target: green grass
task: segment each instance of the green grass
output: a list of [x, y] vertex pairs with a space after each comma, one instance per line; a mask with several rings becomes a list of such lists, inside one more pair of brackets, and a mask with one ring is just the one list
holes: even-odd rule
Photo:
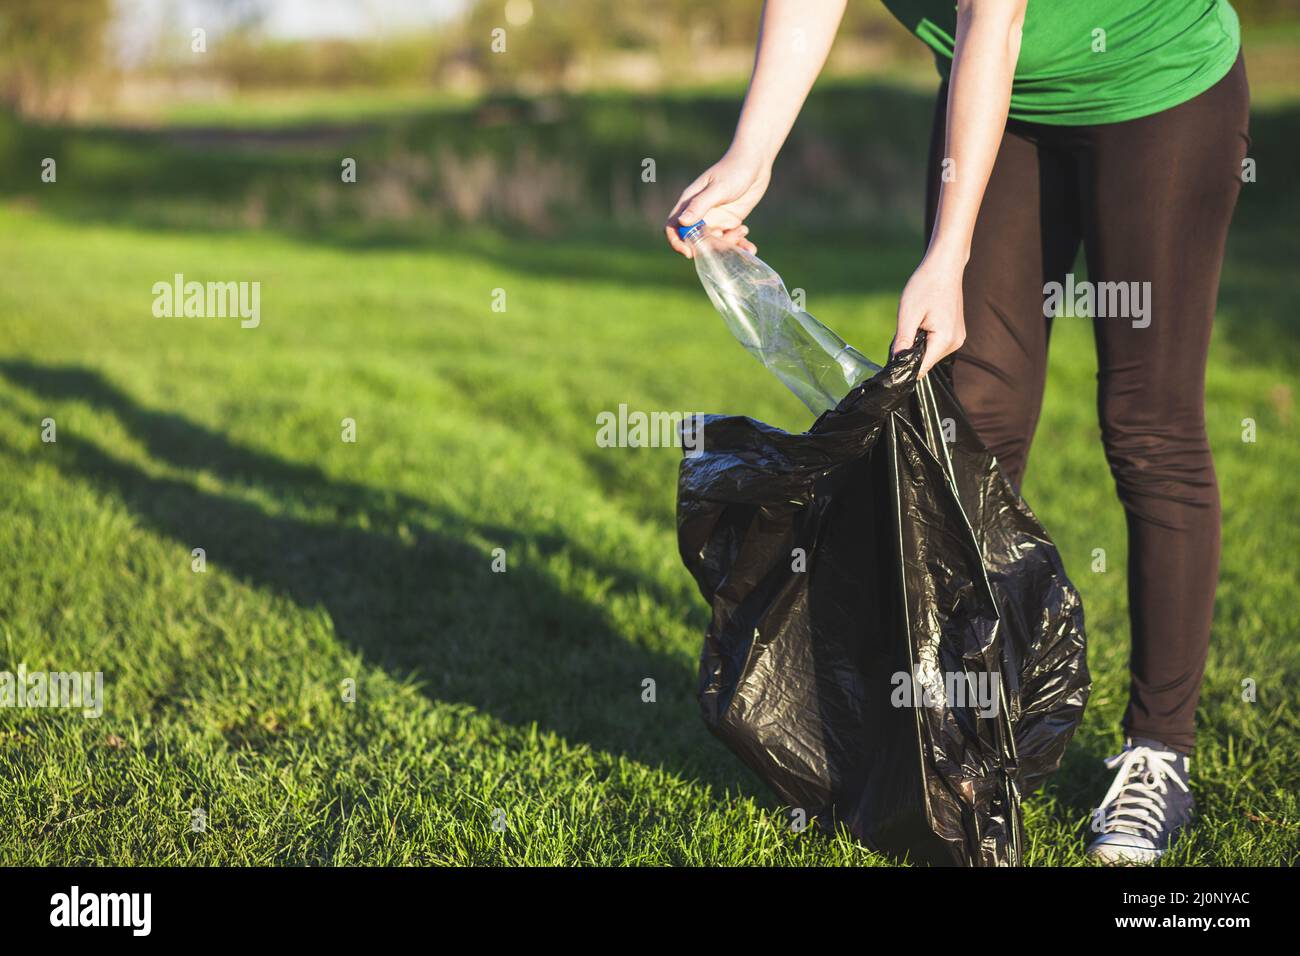
[[[104, 716], [0, 709], [0, 862], [39, 864], [876, 864], [885, 862], [846, 840], [791, 830], [775, 799], [703, 728], [694, 699], [695, 664], [707, 614], [677, 556], [673, 512], [676, 451], [596, 447], [596, 413], [616, 409], [742, 412], [793, 429], [807, 424], [799, 406], [728, 338], [685, 264], [666, 255], [656, 235], [573, 233], [542, 240], [481, 231], [417, 239], [404, 231], [358, 240], [342, 221], [314, 230], [169, 227], [134, 215], [140, 195], [184, 185], [185, 170], [159, 159], [154, 180], [125, 198], [104, 189], [87, 221], [79, 221], [75, 171], [61, 166], [67, 201], [24, 185], [0, 212], [0, 669], [103, 670], [107, 686]], [[1283, 173], [1298, 126], [1294, 113], [1275, 113], [1255, 124], [1262, 182], [1244, 200], [1229, 256], [1209, 378], [1209, 425], [1225, 501], [1223, 570], [1192, 777], [1204, 820], [1168, 862], [1234, 865], [1294, 862], [1300, 842], [1300, 646], [1296, 328], [1292, 317], [1295, 189]], [[1030, 864], [1081, 864], [1087, 814], [1107, 783], [1100, 759], [1117, 748], [1127, 682], [1123, 523], [1097, 439], [1091, 335], [1084, 322], [1060, 320], [1054, 333], [1050, 384], [1024, 494], [1056, 538], [1087, 608], [1095, 693], [1061, 772], [1026, 804]], [[759, 236], [765, 256], [808, 295], [809, 309], [879, 359], [920, 237], [883, 228], [851, 236]], [[245, 331], [234, 319], [154, 319], [151, 286], [179, 271], [188, 278], [261, 281], [262, 325]], [[342, 418], [356, 419], [357, 443], [340, 440]], [[1242, 418], [1257, 421], [1258, 442], [1241, 441]], [[44, 418], [56, 419], [58, 442], [41, 443]], [[191, 548], [206, 550], [207, 572], [191, 571]], [[1106, 550], [1106, 572], [1090, 571], [1095, 548]], [[506, 312], [491, 310], [493, 289], [506, 290]], [[506, 573], [491, 570], [495, 548], [506, 550]], [[642, 702], [644, 679], [656, 681], [657, 701]], [[193, 809], [206, 813], [207, 830], [192, 832]], [[1240, 697], [1245, 678], [1258, 687], [1254, 704]]]

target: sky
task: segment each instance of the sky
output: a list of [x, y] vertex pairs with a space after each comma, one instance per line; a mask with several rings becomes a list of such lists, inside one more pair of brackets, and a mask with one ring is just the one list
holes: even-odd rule
[[348, 37], [431, 25], [456, 13], [465, 5], [463, 0], [268, 0], [267, 33], [283, 38]]

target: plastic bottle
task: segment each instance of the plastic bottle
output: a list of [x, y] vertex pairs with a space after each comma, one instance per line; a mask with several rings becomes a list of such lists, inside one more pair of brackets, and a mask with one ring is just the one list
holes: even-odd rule
[[708, 235], [704, 221], [678, 228], [679, 237], [692, 245], [697, 273], [708, 295], [735, 338], [801, 400], [816, 416], [834, 407], [852, 388], [881, 369], [808, 313], [796, 309], [779, 275], [760, 259], [730, 243]]

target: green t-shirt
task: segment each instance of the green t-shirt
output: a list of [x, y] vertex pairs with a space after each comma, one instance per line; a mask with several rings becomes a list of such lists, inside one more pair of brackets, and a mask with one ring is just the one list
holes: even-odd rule
[[[1009, 113], [1015, 119], [1055, 125], [1088, 125], [1121, 121], [1153, 114], [1187, 101], [1211, 87], [1232, 68], [1240, 48], [1240, 29], [1237, 15], [1227, 0], [1028, 0]], [[935, 52], [937, 65], [945, 79], [950, 71], [956, 28], [956, 7], [953, 0], [883, 0], [892, 13]]]

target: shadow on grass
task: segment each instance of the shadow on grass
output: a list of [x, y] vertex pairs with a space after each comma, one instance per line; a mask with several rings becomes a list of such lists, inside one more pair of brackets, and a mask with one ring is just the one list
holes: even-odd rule
[[[328, 478], [321, 470], [244, 447], [180, 415], [144, 408], [94, 370], [3, 360], [0, 376], [46, 401], [83, 401], [116, 418], [155, 460], [179, 469], [209, 471], [234, 484], [269, 492], [283, 503], [325, 512], [321, 521], [274, 515], [247, 501], [200, 490], [186, 480], [152, 475], [65, 428], [49, 459], [71, 477], [89, 482], [124, 503], [143, 524], [180, 545], [178, 560], [188, 562], [190, 547], [203, 547], [212, 563], [247, 584], [288, 597], [304, 609], [324, 608], [338, 636], [372, 664], [400, 677], [415, 676], [430, 700], [464, 702], [516, 726], [535, 723], [569, 740], [665, 769], [707, 786], [718, 800], [737, 793], [774, 807], [776, 798], [701, 727], [694, 698], [695, 670], [679, 658], [632, 646], [593, 604], [564, 592], [544, 571], [518, 556], [568, 551], [579, 563], [623, 589], [647, 588], [626, 569], [581, 553], [559, 537], [530, 535], [497, 525], [467, 522], [410, 496]], [[1068, 748], [1061, 770], [1048, 784], [1050, 794], [1086, 840], [1086, 821], [1105, 784], [1100, 740], [1084, 735]], [[476, 539], [507, 549], [510, 571], [493, 574], [488, 553], [468, 543]], [[646, 706], [639, 698], [643, 678], [656, 678], [660, 703]], [[364, 516], [368, 528], [349, 523]]]
[[[197, 489], [186, 480], [152, 475], [63, 428], [50, 459], [71, 476], [91, 482], [125, 504], [141, 522], [184, 548], [203, 547], [210, 562], [244, 582], [289, 597], [302, 608], [325, 608], [339, 636], [373, 664], [400, 676], [415, 675], [430, 699], [464, 702], [513, 724], [535, 723], [571, 741], [659, 766], [714, 787], [764, 794], [739, 766], [725, 760], [700, 723], [694, 696], [694, 670], [680, 658], [637, 647], [612, 627], [600, 608], [565, 592], [526, 556], [573, 550], [565, 542], [436, 512], [425, 502], [353, 483], [332, 481], [315, 467], [293, 464], [242, 446], [178, 415], [145, 409], [93, 370], [11, 361], [0, 363], [0, 376], [49, 401], [82, 401], [116, 417], [159, 461], [178, 468], [204, 470], [272, 494], [284, 503], [333, 513], [320, 521], [269, 514], [253, 503]], [[632, 588], [627, 572], [576, 554], [596, 574]], [[641, 702], [641, 681], [649, 676], [658, 682], [658, 704]], [[508, 572], [492, 573], [489, 549], [506, 548]], [[370, 524], [364, 529], [347, 522], [362, 514]], [[469, 541], [492, 542], [481, 551]]]

